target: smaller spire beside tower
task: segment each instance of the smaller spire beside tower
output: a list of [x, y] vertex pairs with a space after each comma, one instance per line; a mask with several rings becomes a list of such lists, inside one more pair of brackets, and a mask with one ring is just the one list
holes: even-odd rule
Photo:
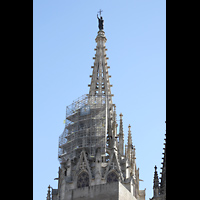
[[122, 118], [123, 116], [121, 112], [119, 116], [120, 116], [120, 120], [119, 135], [119, 153], [122, 155], [124, 155], [124, 139], [123, 124], [123, 119]]
[[50, 192], [51, 186], [49, 184], [48, 189], [46, 200], [52, 200], [51, 195], [51, 190]]
[[154, 175], [154, 180], [153, 184], [154, 182], [153, 187], [154, 193], [154, 197], [157, 197], [159, 192], [159, 182], [157, 170], [157, 166], [155, 164], [155, 168], [154, 166], [155, 170]]
[[132, 140], [131, 129], [130, 131], [131, 127], [129, 123], [128, 129], [129, 127], [128, 134], [128, 145], [131, 145], [132, 147]]
[[129, 159], [130, 162], [131, 160], [131, 150], [133, 146], [132, 145], [132, 141], [131, 128], [130, 123], [128, 127], [129, 128], [128, 133], [128, 145], [127, 154], [129, 155], [127, 155]]
[[155, 164], [155, 168], [154, 166], [155, 170], [154, 175], [154, 183], [153, 188], [158, 188], [159, 186], [159, 182], [157, 170], [157, 166]]

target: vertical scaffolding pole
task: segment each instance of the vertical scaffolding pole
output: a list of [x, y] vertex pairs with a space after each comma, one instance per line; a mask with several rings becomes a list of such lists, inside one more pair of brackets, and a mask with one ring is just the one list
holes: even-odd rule
[[106, 145], [107, 141], [106, 143], [107, 139], [107, 101], [108, 95], [105, 95], [106, 101], [106, 117], [105, 121], [106, 119], [105, 126], [105, 148], [106, 150]]

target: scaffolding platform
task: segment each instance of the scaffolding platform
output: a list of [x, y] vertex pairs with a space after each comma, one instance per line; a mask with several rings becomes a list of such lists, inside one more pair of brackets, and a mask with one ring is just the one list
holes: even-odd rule
[[87, 150], [88, 157], [94, 157], [96, 149], [100, 148], [102, 154], [105, 154], [106, 149], [107, 133], [107, 124], [106, 120], [107, 118], [107, 114], [106, 110], [108, 106], [107, 107], [106, 95], [96, 95], [94, 96], [84, 95], [72, 102], [72, 104], [66, 107], [66, 114], [65, 127], [63, 132], [59, 138], [59, 143], [58, 158], [60, 162], [64, 162], [68, 159], [72, 159], [78, 156], [83, 149]]

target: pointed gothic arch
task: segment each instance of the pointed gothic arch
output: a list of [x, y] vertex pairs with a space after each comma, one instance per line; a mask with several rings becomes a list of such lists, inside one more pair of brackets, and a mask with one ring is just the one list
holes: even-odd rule
[[117, 182], [119, 179], [119, 178], [115, 170], [113, 170], [109, 172], [107, 176], [107, 183]]
[[89, 175], [87, 171], [83, 170], [78, 176], [77, 181], [77, 188], [79, 188], [88, 187], [89, 185]]

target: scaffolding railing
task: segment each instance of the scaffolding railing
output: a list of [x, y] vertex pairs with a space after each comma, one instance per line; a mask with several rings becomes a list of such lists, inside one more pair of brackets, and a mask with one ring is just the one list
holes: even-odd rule
[[75, 101], [70, 105], [66, 107], [66, 113], [65, 128], [63, 132], [59, 138], [59, 147], [58, 154], [60, 162], [64, 162], [68, 159], [72, 159], [76, 157], [81, 152], [83, 148], [87, 150], [89, 157], [94, 157], [96, 149], [99, 148], [101, 149], [101, 153], [104, 154], [106, 150], [106, 144], [107, 124], [106, 119], [107, 121], [107, 111], [106, 113], [107, 106], [106, 95], [94, 95], [96, 96], [83, 95]]

